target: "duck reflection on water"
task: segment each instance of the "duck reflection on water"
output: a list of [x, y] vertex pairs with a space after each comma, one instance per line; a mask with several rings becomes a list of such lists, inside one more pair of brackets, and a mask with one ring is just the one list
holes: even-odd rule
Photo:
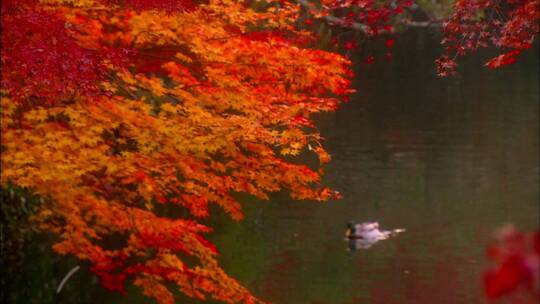
[[350, 221], [347, 224], [345, 235], [346, 239], [349, 243], [349, 250], [353, 251], [360, 249], [367, 249], [379, 241], [387, 239], [405, 231], [405, 229], [383, 230], [379, 230], [379, 222], [368, 222], [356, 224]]

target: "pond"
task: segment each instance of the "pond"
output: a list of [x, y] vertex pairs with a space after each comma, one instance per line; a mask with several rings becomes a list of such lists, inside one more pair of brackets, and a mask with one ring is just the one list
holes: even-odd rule
[[[487, 266], [484, 249], [494, 230], [506, 223], [514, 223], [520, 228], [529, 230], [539, 226], [539, 78], [537, 50], [529, 51], [518, 64], [498, 71], [483, 69], [482, 62], [489, 54], [474, 55], [463, 63], [458, 77], [441, 79], [435, 75], [434, 59], [440, 54], [439, 37], [434, 31], [412, 30], [397, 37], [392, 61], [371, 65], [357, 64], [355, 68], [357, 93], [335, 113], [320, 115], [317, 120], [333, 160], [327, 167], [324, 184], [340, 191], [345, 196], [342, 200], [326, 203], [294, 201], [281, 194], [275, 195], [270, 202], [245, 199], [246, 221], [234, 222], [221, 213], [211, 223], [217, 231], [211, 237], [221, 252], [220, 262], [228, 273], [243, 283], [256, 295], [265, 300], [280, 304], [325, 303], [378, 303], [382, 304], [427, 303], [483, 303], [481, 273]], [[133, 288], [126, 298], [103, 291], [87, 271], [82, 270], [71, 279], [61, 297], [54, 299], [53, 303], [151, 303]], [[33, 280], [23, 282], [31, 294], [19, 296], [19, 303], [45, 303], [43, 293], [49, 293], [55, 286], [37, 288], [53, 278], [56, 283], [77, 262], [36, 254], [35, 263], [24, 266], [25, 276]], [[408, 230], [394, 238], [376, 243], [367, 250], [353, 250], [344, 239], [345, 225], [350, 219], [357, 222], [377, 220], [384, 229], [404, 228]], [[183, 303], [199, 303], [187, 298]], [[50, 266], [64, 260], [52, 270]]]

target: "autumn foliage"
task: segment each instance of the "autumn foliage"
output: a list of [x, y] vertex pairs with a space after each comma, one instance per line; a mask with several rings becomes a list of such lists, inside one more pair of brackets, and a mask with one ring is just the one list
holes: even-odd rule
[[54, 248], [59, 254], [72, 255], [87, 262], [106, 288], [123, 293], [128, 282], [140, 286], [143, 293], [162, 303], [174, 303], [171, 286], [189, 296], [203, 299], [209, 297], [228, 302], [257, 302], [250, 292], [225, 273], [217, 263], [217, 249], [203, 237], [212, 229], [197, 222], [208, 215], [211, 204], [218, 205], [236, 221], [244, 217], [234, 193], [247, 193], [265, 200], [271, 192], [286, 190], [293, 198], [324, 201], [339, 194], [317, 186], [322, 170], [291, 161], [302, 151], [314, 151], [323, 165], [330, 160], [310, 119], [313, 113], [335, 110], [341, 98], [349, 93], [349, 62], [342, 56], [310, 48], [313, 33], [295, 28], [300, 7], [288, 1], [272, 1], [256, 10], [243, 1], [219, 0], [200, 2], [165, 0], [130, 1], [2, 0], [2, 96], [1, 103], [2, 185], [12, 184], [30, 189], [45, 198], [35, 219], [43, 228], [60, 236]]
[[437, 60], [439, 75], [444, 76], [454, 74], [457, 65], [456, 60], [465, 55], [481, 48], [494, 47], [501, 49], [503, 53], [489, 60], [485, 65], [490, 68], [496, 68], [515, 63], [520, 54], [531, 47], [539, 31], [540, 11], [540, 0], [456, 0], [454, 7], [453, 15], [444, 23], [444, 38], [442, 42], [446, 47], [446, 54]]

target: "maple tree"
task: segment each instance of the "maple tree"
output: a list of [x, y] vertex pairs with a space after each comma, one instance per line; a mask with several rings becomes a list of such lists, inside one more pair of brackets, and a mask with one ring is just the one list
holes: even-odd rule
[[457, 66], [456, 60], [466, 54], [489, 46], [493, 46], [503, 49], [503, 53], [487, 61], [485, 65], [490, 68], [498, 68], [516, 62], [519, 55], [525, 50], [530, 48], [539, 30], [540, 8], [540, 1], [536, 0], [457, 0], [454, 5], [453, 13], [445, 23], [443, 31], [444, 35], [443, 43], [446, 47], [446, 54], [437, 60], [439, 75], [444, 76], [454, 74]]
[[310, 48], [313, 33], [295, 28], [300, 7], [288, 1], [274, 1], [256, 9], [241, 1], [214, 0], [203, 3], [176, 1], [9, 0], [2, 2], [2, 92], [1, 105], [2, 159], [2, 185], [12, 184], [30, 189], [44, 199], [35, 218], [42, 229], [56, 233], [61, 239], [53, 246], [56, 253], [73, 255], [88, 262], [104, 287], [123, 293], [127, 281], [140, 286], [144, 293], [162, 303], [173, 303], [174, 297], [168, 286], [174, 286], [186, 295], [203, 299], [210, 297], [223, 301], [252, 303], [259, 301], [218, 266], [216, 248], [202, 236], [211, 230], [197, 221], [209, 215], [209, 204], [217, 204], [235, 220], [243, 219], [241, 207], [234, 194], [241, 191], [266, 200], [271, 192], [287, 189], [293, 198], [323, 201], [340, 194], [317, 185], [323, 170], [285, 160], [307, 149], [316, 152], [322, 165], [330, 160], [309, 117], [314, 113], [334, 110], [342, 97], [349, 93], [349, 61], [340, 55]]
[[[394, 39], [388, 35], [395, 31], [397, 25], [401, 24], [407, 18], [405, 13], [413, 4], [412, 0], [383, 1], [367, 0], [319, 0], [315, 1], [297, 0], [304, 10], [301, 19], [304, 26], [316, 33], [320, 40], [334, 46], [338, 46], [347, 52], [364, 48], [368, 43], [372, 43], [376, 38], [382, 35], [387, 36], [384, 43], [387, 49], [383, 55], [386, 60], [392, 57], [390, 50], [394, 44]], [[368, 64], [374, 64], [377, 54], [369, 54], [363, 57]]]

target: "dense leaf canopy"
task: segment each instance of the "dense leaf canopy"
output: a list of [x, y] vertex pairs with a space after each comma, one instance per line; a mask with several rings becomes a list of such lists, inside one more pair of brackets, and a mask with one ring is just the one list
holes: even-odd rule
[[[46, 199], [35, 219], [46, 229], [59, 235], [61, 240], [53, 247], [59, 253], [73, 255], [90, 263], [106, 288], [123, 292], [127, 278], [161, 303], [173, 303], [170, 282], [189, 296], [203, 298], [210, 296], [227, 302], [256, 301], [247, 290], [225, 274], [216, 261], [217, 250], [201, 235], [211, 230], [196, 221], [209, 215], [209, 204], [217, 204], [235, 220], [244, 216], [234, 193], [244, 192], [266, 200], [271, 192], [286, 190], [296, 199], [326, 200], [338, 193], [317, 186], [322, 171], [286, 160], [306, 149], [317, 153], [322, 164], [330, 160], [310, 119], [312, 113], [335, 110], [340, 97], [349, 93], [348, 60], [339, 55], [308, 48], [313, 34], [294, 28], [300, 7], [286, 1], [272, 2], [256, 10], [241, 1], [215, 0], [199, 4], [183, 1], [61, 1], [28, 1], [3, 1], [2, 36], [2, 184], [10, 183], [31, 189]], [[181, 211], [174, 217], [159, 211], [170, 205]], [[122, 240], [110, 247], [112, 238]]]

